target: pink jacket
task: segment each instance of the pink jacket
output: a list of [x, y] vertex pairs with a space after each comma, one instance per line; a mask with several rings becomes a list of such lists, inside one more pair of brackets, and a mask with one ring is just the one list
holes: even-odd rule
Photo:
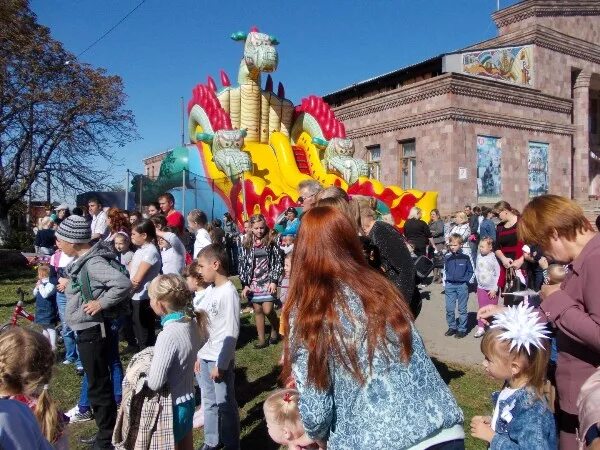
[[596, 235], [583, 249], [580, 254], [572, 263], [566, 278], [561, 285], [561, 289], [544, 300], [540, 306], [541, 311], [557, 329], [558, 356], [556, 378], [560, 410], [577, 416], [577, 399], [583, 383], [592, 375], [600, 364], [600, 276], [598, 272], [600, 265], [600, 235]]

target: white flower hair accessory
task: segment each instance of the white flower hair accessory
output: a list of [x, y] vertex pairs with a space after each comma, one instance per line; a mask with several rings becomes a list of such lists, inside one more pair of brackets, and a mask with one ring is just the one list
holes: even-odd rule
[[545, 324], [539, 322], [538, 317], [538, 313], [533, 310], [535, 309], [522, 303], [517, 306], [508, 307], [503, 312], [496, 315], [491, 328], [498, 328], [506, 330], [497, 337], [501, 340], [507, 340], [511, 341], [510, 350], [525, 348], [528, 354], [530, 354], [530, 344], [538, 348], [542, 348], [542, 339], [549, 339], [548, 333], [550, 333]]

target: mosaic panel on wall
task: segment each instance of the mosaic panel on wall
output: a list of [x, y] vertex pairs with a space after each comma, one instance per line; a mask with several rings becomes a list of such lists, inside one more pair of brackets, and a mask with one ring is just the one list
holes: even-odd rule
[[490, 201], [488, 202], [500, 200], [501, 195], [501, 142], [499, 138], [486, 136], [477, 136], [477, 187], [479, 200]]
[[532, 197], [542, 195], [548, 193], [548, 150], [549, 146], [547, 143], [533, 142], [529, 142], [528, 167], [529, 189], [529, 196]]
[[527, 45], [528, 46], [510, 47], [470, 52], [462, 54], [462, 71], [467, 74], [475, 75], [490, 78], [497, 80], [533, 87], [533, 46]]

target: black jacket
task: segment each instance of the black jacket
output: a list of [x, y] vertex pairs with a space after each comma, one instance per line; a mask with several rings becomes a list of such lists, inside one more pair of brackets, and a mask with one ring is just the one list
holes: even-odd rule
[[[284, 253], [275, 242], [271, 242], [266, 248], [269, 264], [269, 273], [270, 283], [278, 284], [284, 272]], [[252, 280], [254, 268], [254, 246], [248, 248], [241, 244], [240, 248], [238, 272], [242, 287], [249, 286]]]

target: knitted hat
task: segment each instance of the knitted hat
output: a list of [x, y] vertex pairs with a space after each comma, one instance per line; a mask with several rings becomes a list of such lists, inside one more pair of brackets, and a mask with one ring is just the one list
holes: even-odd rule
[[62, 221], [55, 233], [56, 237], [64, 241], [71, 243], [88, 243], [91, 239], [91, 227], [84, 217], [72, 215]]

